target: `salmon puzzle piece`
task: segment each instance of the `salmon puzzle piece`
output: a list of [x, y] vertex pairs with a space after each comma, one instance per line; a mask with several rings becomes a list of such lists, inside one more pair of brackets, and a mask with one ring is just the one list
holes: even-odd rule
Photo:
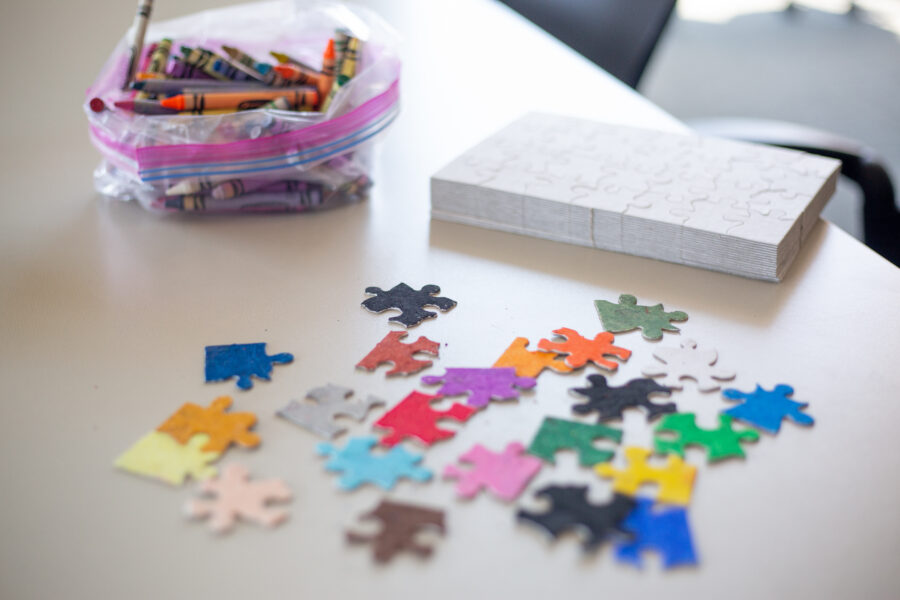
[[544, 369], [548, 368], [561, 373], [571, 372], [572, 368], [567, 365], [564, 358], [547, 352], [533, 351], [526, 350], [530, 340], [523, 337], [517, 337], [495, 363], [493, 367], [515, 367], [517, 376], [536, 378]]
[[424, 394], [417, 391], [413, 391], [384, 415], [375, 423], [376, 427], [393, 430], [381, 439], [380, 443], [385, 446], [394, 446], [409, 437], [414, 437], [429, 446], [440, 440], [453, 437], [455, 432], [437, 427], [437, 421], [443, 419], [452, 419], [460, 422], [464, 422], [475, 413], [476, 409], [455, 402], [447, 411], [438, 411], [431, 408], [431, 403], [443, 396]]
[[683, 505], [689, 505], [696, 473], [696, 467], [685, 463], [681, 457], [670, 455], [667, 464], [663, 467], [657, 467], [646, 464], [651, 451], [642, 447], [631, 446], [625, 448], [625, 456], [629, 466], [624, 470], [620, 470], [607, 463], [595, 465], [595, 470], [600, 476], [613, 479], [613, 491], [632, 496], [636, 496], [639, 488], [646, 483], [658, 483], [658, 492], [656, 498], [659, 502]]
[[186, 513], [192, 518], [203, 518], [210, 517], [209, 526], [215, 532], [224, 532], [230, 530], [239, 518], [256, 522], [268, 527], [272, 527], [284, 521], [288, 515], [286, 510], [266, 506], [270, 502], [283, 502], [291, 499], [291, 493], [283, 481], [276, 479], [249, 482], [249, 472], [246, 467], [236, 464], [230, 464], [224, 468], [220, 477], [202, 482], [201, 493], [205, 495], [215, 495], [215, 499], [191, 499], [185, 506]]
[[416, 341], [408, 344], [400, 341], [409, 335], [404, 331], [390, 331], [355, 367], [372, 371], [382, 364], [393, 363], [394, 367], [386, 373], [387, 376], [400, 375], [408, 375], [433, 365], [432, 361], [413, 358], [416, 353], [430, 354], [435, 357], [439, 356], [440, 343], [430, 340], [424, 336], [420, 336]]
[[553, 333], [566, 339], [562, 341], [551, 341], [547, 339], [541, 339], [538, 345], [539, 350], [565, 355], [565, 364], [574, 369], [580, 368], [591, 362], [601, 367], [614, 371], [619, 367], [617, 363], [603, 357], [607, 355], [615, 356], [625, 361], [632, 355], [630, 350], [613, 345], [614, 335], [608, 332], [602, 332], [596, 335], [593, 340], [583, 337], [575, 330], [568, 328], [561, 328], [553, 331]]
[[248, 412], [224, 413], [232, 405], [232, 399], [227, 396], [217, 397], [207, 408], [191, 403], [186, 403], [168, 418], [156, 431], [170, 435], [181, 444], [186, 444], [195, 434], [202, 433], [209, 435], [209, 441], [201, 450], [222, 453], [234, 442], [245, 447], [259, 446], [260, 440], [259, 436], [248, 431], [257, 421], [256, 415]]
[[138, 475], [159, 479], [173, 485], [181, 485], [189, 474], [197, 479], [205, 479], [216, 475], [217, 469], [209, 464], [219, 458], [220, 453], [205, 451], [201, 449], [209, 442], [209, 436], [205, 434], [196, 434], [189, 439], [186, 444], [180, 444], [172, 436], [156, 431], [150, 431], [116, 459], [114, 465], [119, 468]]

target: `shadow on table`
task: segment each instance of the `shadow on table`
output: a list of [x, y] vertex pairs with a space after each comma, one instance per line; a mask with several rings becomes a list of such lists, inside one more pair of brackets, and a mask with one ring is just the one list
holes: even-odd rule
[[[680, 308], [690, 313], [692, 308], [756, 326], [764, 326], [774, 321], [783, 305], [804, 278], [825, 237], [827, 229], [821, 222], [814, 228], [784, 281], [776, 284], [657, 260], [595, 249], [441, 221], [431, 220], [430, 243], [435, 247], [564, 278], [636, 295], [639, 299], [660, 299], [668, 309]], [[705, 290], [699, 296], [696, 290]]]

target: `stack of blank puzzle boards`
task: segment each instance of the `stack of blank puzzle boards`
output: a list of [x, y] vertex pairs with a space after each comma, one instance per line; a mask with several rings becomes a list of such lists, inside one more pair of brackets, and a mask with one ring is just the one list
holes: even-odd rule
[[431, 198], [433, 218], [642, 256], [770, 281], [782, 281], [835, 188], [841, 162], [796, 151], [694, 135], [661, 132], [542, 113], [529, 113], [461, 155], [431, 178]]

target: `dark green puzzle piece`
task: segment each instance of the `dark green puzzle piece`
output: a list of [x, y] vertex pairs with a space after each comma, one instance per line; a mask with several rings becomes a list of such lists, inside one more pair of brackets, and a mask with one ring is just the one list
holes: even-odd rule
[[579, 456], [579, 461], [582, 466], [592, 466], [598, 463], [610, 461], [614, 455], [614, 451], [598, 449], [593, 444], [596, 439], [608, 439], [620, 443], [623, 431], [600, 424], [588, 424], [556, 418], [546, 417], [543, 422], [537, 434], [528, 449], [528, 453], [538, 457], [554, 465], [555, 461], [554, 455], [558, 451], [564, 449], [575, 449]]
[[729, 457], [744, 457], [745, 454], [741, 446], [741, 441], [755, 441], [759, 439], [759, 434], [754, 430], [733, 430], [732, 425], [732, 417], [724, 414], [719, 414], [719, 428], [710, 430], [699, 428], [695, 422], [695, 413], [677, 413], [665, 416], [655, 430], [657, 432], [669, 432], [677, 434], [677, 438], [672, 440], [655, 437], [654, 444], [656, 451], [660, 453], [673, 453], [683, 457], [686, 445], [700, 445], [706, 448], [709, 462], [713, 462]]
[[614, 333], [621, 333], [640, 328], [644, 337], [651, 340], [661, 339], [664, 331], [675, 332], [681, 331], [676, 327], [671, 325], [670, 321], [684, 321], [688, 319], [688, 315], [681, 311], [665, 312], [661, 303], [654, 306], [638, 305], [636, 297], [628, 294], [622, 294], [619, 298], [619, 303], [615, 304], [604, 300], [596, 300], [595, 305], [605, 330]]

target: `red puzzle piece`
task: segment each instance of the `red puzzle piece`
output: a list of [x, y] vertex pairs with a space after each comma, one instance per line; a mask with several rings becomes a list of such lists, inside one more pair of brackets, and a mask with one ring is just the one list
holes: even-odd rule
[[566, 355], [565, 359], [566, 365], [572, 368], [580, 368], [590, 362], [610, 370], [616, 370], [619, 365], [615, 362], [605, 359], [603, 355], [612, 355], [626, 361], [631, 355], [630, 350], [613, 345], [614, 337], [612, 333], [602, 332], [596, 335], [593, 340], [583, 337], [575, 330], [568, 328], [560, 328], [552, 332], [558, 336], [566, 338], [564, 342], [552, 342], [546, 339], [539, 340], [538, 349]]
[[393, 446], [409, 437], [417, 438], [429, 446], [439, 440], [449, 438], [455, 435], [454, 431], [437, 428], [437, 421], [441, 419], [453, 419], [464, 423], [477, 410], [455, 402], [448, 411], [436, 411], [431, 406], [432, 402], [443, 397], [438, 395], [428, 395], [415, 390], [384, 415], [375, 423], [376, 427], [393, 430], [392, 432], [381, 439], [380, 444], [387, 446]]
[[387, 376], [402, 374], [408, 375], [433, 365], [431, 360], [419, 360], [412, 357], [415, 353], [420, 352], [438, 356], [440, 344], [422, 336], [412, 343], [406, 344], [400, 341], [409, 334], [404, 331], [392, 331], [385, 336], [366, 357], [359, 362], [355, 367], [373, 371], [380, 365], [386, 363], [394, 363], [394, 368], [387, 372]]

